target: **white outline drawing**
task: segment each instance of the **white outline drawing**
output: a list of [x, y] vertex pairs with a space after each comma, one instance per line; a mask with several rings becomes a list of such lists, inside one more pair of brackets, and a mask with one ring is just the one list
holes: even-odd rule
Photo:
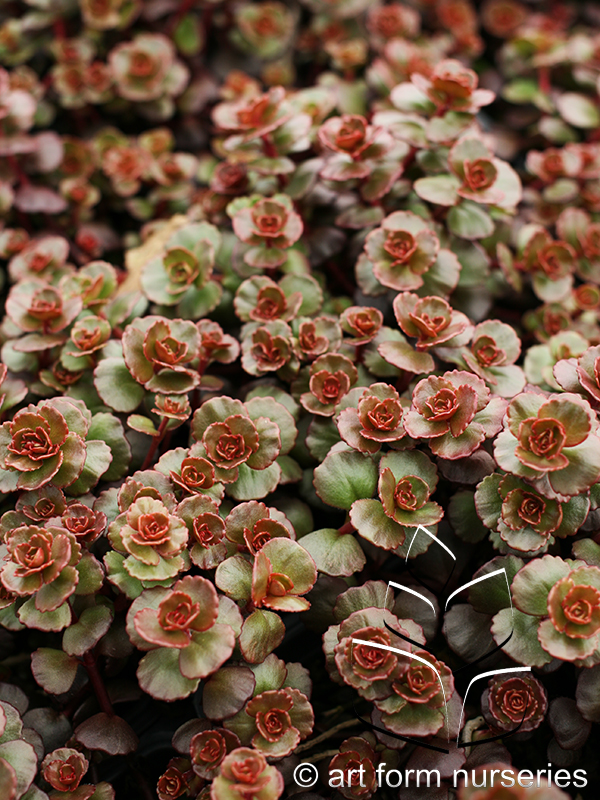
[[[462, 585], [451, 593], [446, 600], [444, 610], [446, 611], [451, 600], [465, 590], [476, 584], [503, 574], [505, 579], [511, 612], [511, 632], [507, 639], [495, 648], [464, 667], [459, 668], [456, 672], [485, 659], [504, 646], [510, 639], [514, 632], [514, 608], [506, 569], [502, 567], [472, 580]], [[352, 644], [361, 644], [393, 652], [419, 661], [425, 664], [435, 672], [444, 696], [444, 723], [447, 731], [448, 743], [450, 738], [447, 701], [441, 676], [432, 664], [425, 659], [413, 653], [375, 642], [351, 638]], [[459, 747], [471, 746], [477, 742], [460, 744], [461, 725], [464, 715], [468, 692], [474, 682], [482, 678], [513, 672], [531, 672], [531, 666], [499, 669], [477, 674], [469, 683], [463, 699], [456, 742]], [[388, 598], [391, 587], [399, 589], [419, 598], [429, 605], [436, 616], [436, 608], [431, 600], [419, 592], [405, 585], [388, 580], [383, 611], [387, 609]], [[423, 525], [419, 525], [415, 530], [406, 554], [405, 564], [408, 560], [410, 550], [418, 533], [422, 531], [438, 544], [456, 561], [456, 557], [449, 547]], [[430, 652], [426, 646], [409, 639], [388, 626], [384, 619], [384, 626], [400, 637], [406, 640], [415, 647], [420, 647]], [[478, 743], [482, 743], [511, 735], [509, 731], [497, 737], [488, 737]], [[419, 745], [419, 740], [408, 737], [396, 736]], [[420, 746], [429, 747], [425, 743]], [[396, 735], [389, 731], [389, 735]]]

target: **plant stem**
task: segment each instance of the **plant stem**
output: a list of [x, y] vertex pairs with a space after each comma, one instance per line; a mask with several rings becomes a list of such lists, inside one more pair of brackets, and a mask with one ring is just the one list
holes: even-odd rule
[[333, 757], [339, 753], [340, 750], [334, 749], [332, 750], [328, 750], [318, 754], [306, 758], [303, 760], [307, 763], [314, 763], [329, 757]]
[[354, 532], [355, 528], [350, 521], [348, 521], [342, 526], [338, 529], [338, 534], [343, 535], [350, 534]]
[[151, 465], [155, 456], [158, 447], [164, 435], [168, 421], [166, 417], [162, 418], [157, 434], [152, 438], [152, 442], [141, 469], [144, 470], [148, 469]]
[[82, 657], [82, 661], [99, 704], [102, 711], [110, 716], [115, 716], [111, 701], [99, 671], [95, 656], [93, 655], [91, 651], [87, 651]]
[[337, 733], [350, 727], [354, 727], [360, 724], [359, 719], [351, 719], [340, 723], [317, 737], [298, 746], [294, 752], [296, 754], [310, 749], [324, 741], [336, 735]]

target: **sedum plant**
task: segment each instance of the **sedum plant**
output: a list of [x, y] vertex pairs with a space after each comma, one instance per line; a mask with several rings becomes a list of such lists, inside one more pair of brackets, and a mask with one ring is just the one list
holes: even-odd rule
[[[0, 606], [0, 800], [147, 800], [412, 799], [422, 770], [438, 770], [440, 786], [427, 788], [440, 800], [566, 800], [559, 770], [584, 768], [589, 787], [567, 787], [578, 798], [599, 784], [600, 658], [600, 265], [599, 20], [594, 4], [513, 0], [299, 0], [294, 4], [273, 0], [18, 0], [0, 4]], [[490, 773], [515, 774], [523, 767], [547, 775], [536, 788], [491, 786]], [[314, 784], [303, 783], [298, 764], [315, 768]]]

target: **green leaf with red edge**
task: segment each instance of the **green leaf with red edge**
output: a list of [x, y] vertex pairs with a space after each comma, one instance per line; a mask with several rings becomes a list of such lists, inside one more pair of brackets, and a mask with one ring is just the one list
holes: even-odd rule
[[285, 626], [279, 615], [273, 612], [259, 609], [251, 613], [244, 622], [239, 640], [240, 649], [245, 660], [249, 663], [262, 663], [267, 656], [282, 642], [285, 634]]
[[36, 776], [38, 760], [33, 746], [27, 742], [22, 740], [15, 740], [0, 744], [0, 761], [5, 761], [12, 767], [16, 775], [16, 797], [20, 798], [29, 788]]
[[94, 383], [99, 396], [106, 405], [118, 412], [127, 413], [133, 412], [138, 407], [145, 395], [145, 389], [131, 375], [123, 358], [111, 357], [100, 361], [94, 372]]
[[415, 351], [406, 341], [386, 341], [379, 344], [377, 349], [382, 358], [387, 362], [400, 369], [417, 374], [426, 374], [434, 370], [435, 364], [433, 357], [429, 353], [419, 352]]
[[246, 464], [240, 464], [238, 468], [238, 477], [235, 482], [226, 486], [226, 493], [230, 496], [239, 501], [257, 500], [263, 498], [268, 494], [275, 490], [281, 477], [281, 468], [276, 461], [264, 469], [260, 470], [252, 469]]
[[349, 510], [354, 502], [359, 499], [372, 497], [376, 489], [377, 483], [377, 468], [372, 458], [368, 455], [353, 451], [329, 453], [321, 465], [314, 470], [314, 487], [320, 499], [327, 504], [342, 509]]
[[387, 516], [380, 501], [373, 499], [361, 499], [354, 503], [350, 511], [350, 520], [360, 535], [370, 543], [385, 550], [394, 550], [399, 547], [406, 541], [406, 529]]
[[342, 576], [347, 577], [362, 570], [366, 562], [365, 556], [355, 537], [349, 534], [340, 534], [337, 529], [320, 529], [301, 538], [301, 544], [307, 550], [314, 560], [319, 572], [331, 576]]
[[69, 656], [83, 656], [84, 653], [93, 648], [108, 631], [113, 619], [113, 614], [108, 606], [104, 605], [97, 606], [84, 609], [77, 622], [69, 627], [63, 635], [62, 647]]
[[86, 454], [84, 466], [78, 478], [66, 488], [66, 493], [72, 496], [78, 496], [86, 493], [96, 486], [102, 476], [109, 468], [113, 459], [111, 449], [104, 441], [96, 440], [86, 441]]
[[571, 125], [585, 129], [597, 128], [600, 124], [600, 112], [595, 101], [591, 98], [579, 93], [573, 92], [565, 92], [558, 97], [556, 101], [557, 109], [564, 120]]
[[34, 598], [30, 598], [18, 609], [18, 618], [26, 627], [44, 631], [52, 631], [57, 632], [62, 630], [68, 626], [71, 622], [71, 609], [68, 601], [62, 604], [56, 610], [40, 612], [35, 606]]
[[569, 565], [559, 557], [546, 555], [527, 564], [516, 574], [512, 582], [511, 589], [514, 602], [521, 612], [536, 616], [543, 617], [548, 615], [547, 600], [549, 592], [557, 582], [568, 575], [571, 569]]
[[151, 419], [143, 415], [137, 414], [132, 414], [127, 419], [127, 423], [128, 427], [140, 433], [153, 437], [157, 435], [158, 431]]
[[487, 212], [480, 205], [467, 200], [465, 200], [458, 205], [452, 208], [448, 213], [447, 222], [449, 230], [456, 236], [469, 240], [481, 239], [491, 235], [494, 231], [494, 225], [493, 221]]
[[60, 650], [49, 648], [39, 648], [32, 653], [31, 662], [32, 673], [37, 683], [48, 693], [58, 695], [69, 691], [74, 682], [79, 664], [77, 659]]
[[430, 176], [418, 179], [414, 184], [414, 190], [421, 199], [434, 204], [442, 206], [454, 206], [459, 198], [457, 192], [460, 185], [460, 181], [456, 176], [449, 174]]
[[208, 630], [194, 633], [190, 645], [179, 651], [179, 668], [183, 676], [189, 680], [202, 679], [217, 671], [232, 654], [235, 643], [235, 634], [230, 626], [216, 623]]
[[[203, 711], [209, 719], [215, 719], [219, 720], [233, 716], [241, 710], [247, 701], [251, 698], [257, 687], [257, 680], [253, 671], [247, 667], [241, 666], [226, 666], [211, 676], [204, 686], [203, 695]], [[268, 658], [260, 663], [260, 667], [268, 666]]]
[[550, 662], [553, 658], [542, 649], [537, 636], [540, 619], [536, 617], [525, 614], [516, 609], [511, 613], [511, 608], [503, 608], [493, 618], [491, 630], [495, 642], [499, 644], [506, 640], [512, 632], [512, 636], [502, 649], [513, 659], [519, 663], [534, 667], [541, 667]]

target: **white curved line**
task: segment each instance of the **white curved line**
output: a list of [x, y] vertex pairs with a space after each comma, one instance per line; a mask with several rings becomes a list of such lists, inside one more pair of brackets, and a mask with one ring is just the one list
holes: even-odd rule
[[459, 732], [457, 738], [457, 745], [460, 740], [460, 735], [461, 725], [464, 714], [464, 710], [469, 689], [475, 681], [481, 678], [489, 677], [505, 673], [520, 672], [531, 672], [531, 666], [525, 667], [514, 667], [494, 670], [479, 674], [470, 681], [464, 696], [459, 725]]
[[501, 568], [499, 569], [473, 580], [463, 585], [451, 593], [446, 600], [445, 609], [446, 610], [451, 599], [465, 589], [470, 587], [478, 583], [500, 574], [503, 573], [506, 581], [511, 610], [511, 613], [514, 617], [510, 588], [505, 568]]
[[447, 732], [448, 742], [449, 740], [449, 728], [447, 722], [447, 716], [448, 712], [447, 705], [447, 701], [443, 684], [441, 677], [437, 669], [428, 661], [422, 657], [408, 651], [400, 650], [396, 648], [376, 642], [368, 641], [352, 638], [351, 639], [351, 643], [361, 644], [380, 649], [382, 649], [412, 658], [424, 664], [434, 671], [438, 679], [444, 697], [445, 721]]
[[390, 586], [403, 590], [421, 599], [431, 606], [431, 607], [435, 615], [436, 611], [435, 606], [431, 600], [418, 592], [404, 585], [398, 584], [389, 580], [388, 584], [385, 601], [387, 605], [387, 594], [389, 591]]
[[421, 529], [423, 531], [435, 541], [444, 549], [450, 554], [452, 558], [456, 561], [456, 557], [452, 551], [437, 537], [426, 528], [422, 525], [418, 525], [416, 529], [408, 549], [405, 561], [408, 560], [408, 556], [413, 543], [416, 536]]

